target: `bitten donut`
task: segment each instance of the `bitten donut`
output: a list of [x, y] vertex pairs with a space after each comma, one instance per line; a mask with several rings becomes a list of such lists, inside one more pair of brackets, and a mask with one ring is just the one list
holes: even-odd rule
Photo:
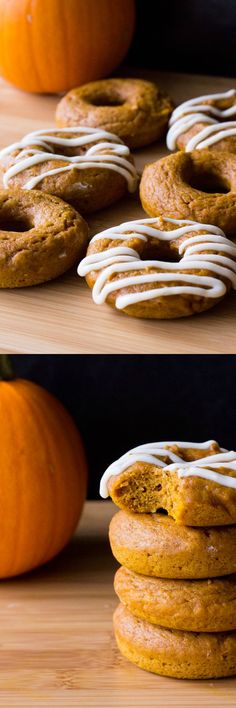
[[151, 82], [138, 79], [123, 79], [113, 78], [89, 83], [78, 88], [73, 89], [60, 100], [56, 113], [56, 121], [59, 126], [65, 126], [86, 125], [92, 127], [102, 128], [118, 135], [132, 149], [146, 145], [162, 137], [166, 130], [169, 117], [173, 108], [172, 102], [168, 95], [161, 91], [157, 85]]
[[168, 629], [153, 625], [135, 617], [120, 603], [114, 614], [114, 628], [117, 644], [122, 654], [133, 663], [137, 664], [142, 669], [162, 675], [183, 679], [206, 679], [230, 676], [236, 674], [236, 632], [202, 633], [186, 632]]
[[130, 570], [142, 575], [174, 579], [190, 579], [194, 580], [229, 575], [236, 572], [236, 525], [217, 527], [191, 527], [179, 525], [170, 517], [160, 513], [152, 514], [142, 514], [123, 511], [119, 511], [112, 518], [109, 530], [109, 536], [112, 552], [119, 563]]
[[36, 191], [25, 191], [20, 189], [0, 190], [0, 288], [11, 288], [35, 285], [55, 278], [63, 273], [74, 264], [75, 260], [81, 257], [86, 247], [88, 236], [88, 228], [86, 223], [80, 215], [70, 206], [54, 196]]
[[93, 301], [97, 304], [107, 303], [131, 316], [161, 319], [188, 316], [208, 309], [221, 300], [230, 289], [236, 287], [236, 246], [226, 238], [223, 232], [218, 227], [189, 221], [165, 218], [143, 219], [124, 223], [106, 230], [96, 235], [91, 239], [86, 256], [81, 262], [78, 268], [78, 274], [85, 277], [92, 290]]
[[169, 129], [167, 135], [167, 146], [169, 150], [182, 149], [188, 152], [197, 149], [204, 149], [225, 150], [231, 152], [236, 152], [236, 89], [231, 89], [223, 93], [209, 94], [188, 100], [179, 105], [173, 112], [169, 122]]
[[103, 497], [110, 495], [115, 504], [122, 509], [142, 513], [154, 513], [163, 508], [177, 523], [192, 526], [205, 526], [236, 524], [236, 452], [223, 450], [215, 441], [210, 440], [203, 443], [177, 442], [161, 442], [146, 444], [133, 449], [128, 452], [107, 468], [101, 480], [100, 493]]
[[132, 161], [129, 149], [118, 137], [106, 131], [82, 126], [65, 129], [44, 129], [30, 133], [21, 140], [7, 147], [0, 151], [0, 163], [2, 174], [2, 183], [4, 188], [19, 186], [26, 190], [37, 189], [57, 196], [72, 204], [76, 208], [83, 213], [88, 213], [106, 207], [120, 199], [127, 191], [134, 192], [137, 185], [137, 173]]
[[219, 151], [196, 150], [190, 153], [179, 152], [168, 156], [146, 166], [143, 173], [140, 186], [140, 195], [143, 208], [150, 216], [158, 216], [168, 214], [168, 216], [177, 219], [192, 219], [202, 223], [214, 224], [219, 227], [229, 236], [235, 236], [236, 230], [236, 154]]
[[136, 573], [122, 566], [116, 573], [114, 583], [115, 591], [121, 601], [134, 616], [160, 626], [172, 629], [199, 632], [216, 632], [236, 630], [236, 574], [219, 578], [200, 580], [178, 580], [148, 577]]

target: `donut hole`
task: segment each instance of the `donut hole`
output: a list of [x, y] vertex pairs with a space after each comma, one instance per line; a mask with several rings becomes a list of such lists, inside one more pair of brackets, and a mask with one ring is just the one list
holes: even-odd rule
[[176, 263], [180, 261], [180, 257], [177, 250], [163, 244], [162, 245], [148, 242], [146, 245], [144, 250], [142, 254], [140, 254], [141, 260], [158, 260], [164, 262], [176, 262]]
[[91, 105], [99, 107], [108, 107], [123, 106], [126, 101], [119, 96], [111, 95], [103, 93], [104, 94], [100, 94], [93, 97], [89, 97], [88, 100]]
[[202, 192], [214, 194], [225, 194], [229, 193], [231, 188], [227, 178], [222, 175], [217, 174], [212, 171], [207, 171], [200, 169], [202, 170], [195, 170], [194, 172], [188, 181], [190, 186], [195, 189]]
[[10, 215], [0, 215], [0, 231], [13, 232], [27, 232], [33, 228], [33, 224], [28, 217], [19, 217], [15, 216], [8, 214]]

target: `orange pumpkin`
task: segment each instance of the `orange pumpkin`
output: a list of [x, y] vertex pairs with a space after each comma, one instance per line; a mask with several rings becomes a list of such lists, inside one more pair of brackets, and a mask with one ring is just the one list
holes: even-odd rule
[[85, 497], [86, 487], [86, 463], [84, 450], [79, 433], [69, 414], [56, 398], [41, 387], [29, 381], [18, 379], [8, 381], [0, 380], [0, 570], [0, 577], [3, 578], [20, 574], [46, 562], [59, 552], [71, 537], [79, 519]]
[[135, 0], [0, 0], [0, 72], [2, 76], [17, 87], [27, 91], [52, 93], [65, 91], [89, 81], [105, 77], [119, 65], [128, 50], [133, 34], [135, 19]]

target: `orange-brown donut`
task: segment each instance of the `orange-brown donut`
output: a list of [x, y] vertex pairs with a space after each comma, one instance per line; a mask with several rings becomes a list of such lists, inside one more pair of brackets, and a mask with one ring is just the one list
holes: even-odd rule
[[72, 207], [56, 197], [36, 190], [26, 191], [16, 188], [14, 189], [0, 191], [0, 288], [10, 288], [30, 286], [45, 282], [57, 277], [73, 265], [75, 261], [82, 256], [87, 243], [88, 229], [86, 222]]
[[78, 270], [79, 275], [85, 276], [88, 284], [92, 289], [93, 301], [99, 305], [105, 302], [130, 316], [161, 319], [189, 316], [208, 309], [221, 300], [232, 287], [236, 288], [236, 246], [227, 239], [217, 227], [183, 220], [173, 221], [167, 217], [149, 219], [141, 219], [124, 223], [106, 230], [96, 235], [91, 239], [86, 256], [79, 265]]
[[146, 166], [143, 173], [140, 186], [140, 196], [143, 207], [149, 216], [167, 216], [178, 219], [192, 219], [204, 224], [213, 224], [221, 228], [227, 236], [236, 236], [236, 155], [232, 153], [217, 151], [196, 150], [191, 153], [179, 152], [168, 156]]
[[236, 632], [199, 633], [195, 632], [188, 632], [166, 629], [134, 617], [121, 603], [114, 613], [114, 628], [116, 640], [121, 653], [133, 663], [146, 670], [158, 674], [183, 679], [204, 679], [225, 677], [236, 674]]
[[137, 173], [128, 147], [115, 135], [99, 129], [84, 127], [75, 127], [66, 129], [47, 129], [36, 131], [25, 136], [19, 141], [5, 148], [0, 151], [0, 163], [2, 183], [5, 188], [17, 186], [26, 189], [37, 189], [55, 195], [70, 203], [82, 213], [89, 213], [108, 206], [121, 198], [129, 191], [135, 191], [137, 184]]
[[126, 79], [113, 78], [89, 83], [83, 86], [73, 89], [60, 100], [56, 113], [56, 122], [60, 127], [69, 126], [84, 125], [103, 128], [116, 134], [132, 149], [146, 145], [159, 139], [165, 132], [173, 106], [172, 102], [168, 95], [161, 91], [155, 83], [138, 79]]

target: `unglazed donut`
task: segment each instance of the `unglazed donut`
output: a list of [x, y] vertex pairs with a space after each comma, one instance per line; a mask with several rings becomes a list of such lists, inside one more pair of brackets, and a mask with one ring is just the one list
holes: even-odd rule
[[106, 207], [121, 198], [127, 191], [134, 192], [137, 185], [137, 173], [132, 161], [129, 149], [117, 136], [106, 131], [82, 126], [64, 129], [44, 129], [30, 133], [21, 140], [5, 148], [0, 151], [0, 162], [2, 173], [2, 182], [4, 188], [15, 186], [28, 190], [35, 188], [56, 195], [70, 203], [83, 213], [88, 213]]
[[11, 288], [35, 285], [55, 278], [63, 273], [73, 265], [75, 261], [83, 255], [88, 239], [88, 227], [83, 218], [70, 206], [54, 196], [34, 190], [30, 192], [14, 188], [16, 189], [0, 190], [0, 288]]
[[214, 224], [219, 227], [229, 236], [235, 236], [236, 230], [236, 154], [219, 151], [196, 150], [190, 153], [179, 152], [168, 156], [146, 166], [143, 173], [140, 186], [140, 196], [143, 207], [150, 216], [158, 216], [168, 214], [168, 216], [177, 219], [193, 219], [202, 223]]
[[166, 629], [134, 617], [121, 603], [114, 613], [114, 628], [116, 640], [121, 653], [128, 659], [143, 669], [161, 675], [184, 679], [206, 679], [230, 676], [236, 674], [236, 632], [202, 633], [195, 633]]
[[120, 564], [133, 571], [142, 575], [154, 577], [175, 579], [200, 579], [218, 577], [232, 574], [236, 572], [236, 525], [216, 527], [193, 527], [177, 524], [170, 516], [166, 516], [160, 513], [152, 514], [143, 514], [124, 511], [119, 511], [112, 518], [109, 529], [109, 537], [113, 555]]
[[219, 228], [207, 224], [203, 225], [193, 221], [175, 220], [168, 218], [157, 218], [132, 221], [108, 229], [94, 236], [90, 242], [86, 256], [81, 262], [78, 268], [79, 275], [86, 276], [87, 283], [92, 289], [93, 299], [96, 304], [107, 303], [129, 315], [150, 318], [168, 318], [188, 316], [210, 308], [220, 300], [231, 287], [236, 287], [236, 246], [227, 239]]
[[197, 149], [206, 149], [223, 150], [236, 152], [236, 89], [231, 89], [227, 92], [205, 95], [185, 101], [176, 108], [173, 112], [169, 122], [169, 128], [167, 136], [167, 146], [169, 150], [183, 149], [187, 152]]
[[104, 498], [110, 495], [115, 504], [124, 510], [142, 513], [154, 513], [163, 508], [177, 523], [192, 526], [206, 526], [236, 524], [236, 452], [223, 450], [215, 441], [211, 440], [203, 443], [177, 442], [159, 442], [142, 445], [129, 451], [109, 466], [102, 477], [100, 487], [100, 493]]
[[123, 79], [113, 78], [89, 83], [78, 88], [73, 89], [60, 100], [56, 113], [56, 121], [59, 126], [67, 126], [84, 125], [106, 129], [119, 136], [130, 148], [137, 148], [148, 144], [160, 138], [165, 132], [173, 106], [171, 99], [152, 82], [138, 79]]
[[133, 615], [147, 621], [170, 629], [199, 632], [215, 632], [236, 630], [236, 574], [218, 578], [199, 580], [191, 580], [148, 577], [134, 572], [124, 567], [120, 567], [116, 573], [114, 583], [115, 591], [121, 601]]

